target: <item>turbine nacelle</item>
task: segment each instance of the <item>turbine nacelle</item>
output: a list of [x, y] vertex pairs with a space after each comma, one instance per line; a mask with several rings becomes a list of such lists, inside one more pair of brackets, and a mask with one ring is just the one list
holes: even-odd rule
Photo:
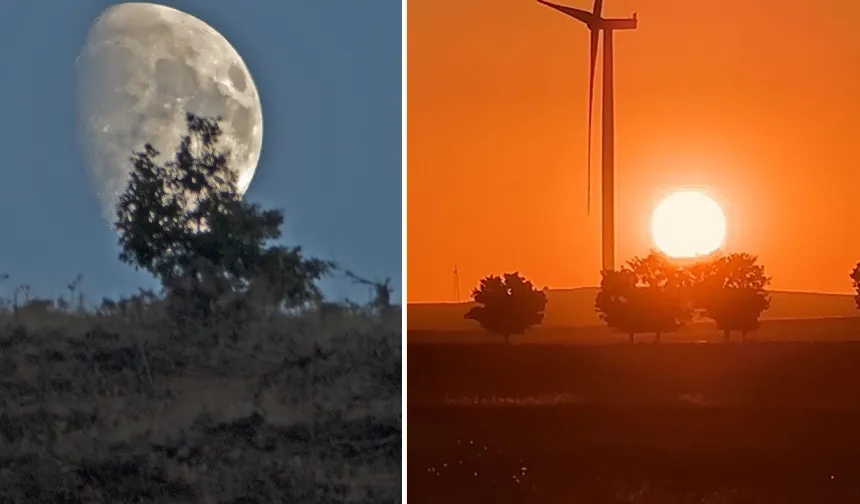
[[638, 28], [638, 20], [635, 14], [630, 18], [605, 18], [601, 19], [601, 25], [600, 29], [613, 31], [616, 30], [630, 30]]

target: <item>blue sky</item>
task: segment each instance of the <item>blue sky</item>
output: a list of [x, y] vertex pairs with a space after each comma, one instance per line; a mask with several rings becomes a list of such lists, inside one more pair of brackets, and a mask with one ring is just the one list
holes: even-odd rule
[[[260, 163], [245, 198], [269, 208], [280, 208], [285, 212], [284, 243], [303, 246], [308, 254], [337, 261], [364, 277], [393, 280], [396, 298], [401, 298], [401, 6], [399, 0], [348, 2], [336, 0], [176, 0], [158, 2], [198, 17], [223, 34], [243, 57], [257, 85], [263, 108], [264, 134]], [[78, 273], [83, 274], [82, 288], [90, 299], [134, 293], [138, 287], [158, 288], [154, 279], [118, 261], [117, 237], [104, 222], [84, 164], [76, 130], [76, 59], [92, 22], [106, 7], [120, 2], [99, 0], [32, 0], [4, 3], [0, 24], [0, 95], [6, 120], [0, 122], [3, 181], [0, 185], [0, 273], [8, 273], [12, 279], [0, 285], [0, 294], [7, 295], [14, 285], [28, 283], [36, 295], [53, 296], [61, 294]], [[322, 283], [329, 297], [366, 300], [368, 289], [337, 278]]]

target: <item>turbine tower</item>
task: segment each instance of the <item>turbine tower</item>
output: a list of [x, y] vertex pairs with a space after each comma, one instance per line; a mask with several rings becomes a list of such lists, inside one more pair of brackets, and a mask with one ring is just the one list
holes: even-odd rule
[[588, 185], [587, 204], [590, 213], [591, 163], [591, 140], [593, 99], [595, 70], [600, 31], [604, 31], [604, 48], [602, 120], [602, 171], [601, 175], [602, 189], [602, 263], [604, 271], [614, 269], [614, 131], [614, 86], [613, 63], [613, 31], [618, 30], [631, 30], [637, 28], [638, 21], [635, 12], [631, 18], [602, 18], [602, 0], [595, 0], [592, 12], [555, 4], [542, 0], [538, 2], [583, 22], [590, 29], [590, 61], [588, 127]]

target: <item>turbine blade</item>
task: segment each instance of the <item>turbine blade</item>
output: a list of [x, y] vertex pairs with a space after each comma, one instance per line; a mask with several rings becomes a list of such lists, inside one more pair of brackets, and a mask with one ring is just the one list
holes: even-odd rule
[[603, 0], [595, 0], [594, 4], [593, 13], [596, 17], [601, 17]]
[[587, 26], [592, 27], [599, 23], [600, 19], [596, 17], [590, 12], [583, 10], [557, 4], [544, 0], [537, 0], [539, 3], [554, 9], [567, 15], [584, 22]]
[[588, 115], [588, 132], [587, 136], [588, 140], [587, 153], [587, 215], [590, 215], [591, 195], [591, 163], [592, 157], [591, 153], [592, 147], [592, 131], [593, 109], [594, 82], [596, 66], [596, 60], [598, 48], [600, 31], [597, 29], [591, 29], [590, 57], [589, 92]]

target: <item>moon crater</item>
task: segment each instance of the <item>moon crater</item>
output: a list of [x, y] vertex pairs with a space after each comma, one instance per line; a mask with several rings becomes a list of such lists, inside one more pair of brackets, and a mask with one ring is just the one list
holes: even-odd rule
[[229, 165], [238, 175], [238, 189], [241, 195], [247, 190], [256, 169], [262, 144], [262, 110], [257, 89], [246, 65], [238, 53], [221, 34], [201, 20], [175, 9], [151, 3], [125, 3], [110, 7], [97, 18], [90, 30], [83, 48], [76, 62], [78, 69], [78, 114], [81, 137], [92, 180], [106, 219], [113, 220], [117, 197], [125, 190], [132, 167], [130, 156], [149, 142], [161, 153], [158, 163], [171, 159], [182, 135], [186, 133], [186, 113], [210, 117], [221, 116], [222, 137], [219, 145], [230, 152]]

